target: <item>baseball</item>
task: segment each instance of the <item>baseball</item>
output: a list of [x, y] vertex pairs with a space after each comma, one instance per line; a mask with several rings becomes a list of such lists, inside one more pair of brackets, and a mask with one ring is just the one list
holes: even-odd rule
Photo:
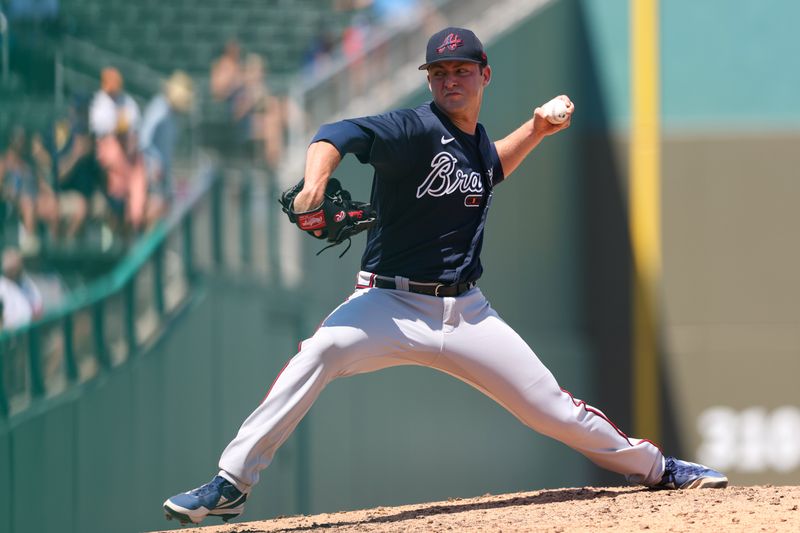
[[546, 103], [543, 107], [544, 114], [549, 122], [553, 124], [560, 124], [566, 121], [568, 116], [566, 104], [559, 98], [554, 98]]

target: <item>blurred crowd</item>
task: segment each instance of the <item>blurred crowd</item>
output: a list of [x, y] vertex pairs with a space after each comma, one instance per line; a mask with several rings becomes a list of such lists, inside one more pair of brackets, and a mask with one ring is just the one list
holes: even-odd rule
[[446, 26], [446, 20], [437, 8], [438, 1], [430, 0], [333, 0], [333, 6], [336, 11], [351, 13], [348, 23], [341, 32], [334, 32], [326, 20], [322, 20], [310, 45], [304, 53], [302, 61], [302, 71], [307, 78], [314, 78], [325, 74], [336, 60], [347, 60], [348, 92], [360, 94], [367, 86], [368, 78], [376, 73], [368, 73], [364, 59], [368, 52], [375, 57], [373, 63], [385, 63], [387, 59], [387, 50], [385, 45], [379, 45], [380, 41], [393, 31], [410, 25], [422, 27], [425, 34], [430, 34]]
[[26, 255], [36, 255], [44, 237], [53, 245], [69, 245], [79, 237], [89, 217], [94, 217], [106, 224], [118, 235], [135, 235], [147, 229], [163, 216], [173, 196], [172, 163], [178, 135], [177, 117], [191, 108], [193, 97], [192, 79], [178, 70], [164, 83], [163, 90], [150, 101], [142, 114], [135, 100], [125, 92], [123, 77], [116, 68], [109, 67], [102, 70], [99, 90], [93, 95], [75, 95], [64, 113], [42, 131], [29, 131], [18, 125], [12, 131], [6, 147], [0, 153], [0, 191], [2, 195], [3, 221], [18, 218], [20, 223], [19, 246]]
[[23, 267], [23, 258], [38, 256], [44, 240], [51, 249], [66, 249], [78, 253], [89, 220], [95, 221], [100, 229], [123, 241], [135, 237], [150, 228], [166, 214], [174, 199], [173, 161], [179, 134], [178, 117], [191, 109], [194, 97], [193, 82], [187, 74], [177, 70], [163, 84], [162, 90], [151, 99], [142, 113], [134, 99], [124, 91], [124, 79], [115, 67], [102, 69], [98, 91], [90, 95], [76, 95], [69, 102], [64, 113], [41, 130], [27, 130], [22, 126], [13, 127], [5, 147], [0, 148], [0, 230], [5, 244], [15, 241], [5, 234], [7, 225], [17, 230], [17, 246], [5, 246], [2, 257], [3, 274], [0, 278], [0, 329], [23, 326], [60, 302], [60, 298], [42, 299], [42, 287], [60, 289], [59, 276], [28, 276]]
[[[266, 169], [268, 173], [274, 172], [285, 151], [289, 116], [303, 116], [304, 110], [286, 94], [277, 93], [270, 80], [267, 57], [252, 52], [244, 53], [237, 38], [230, 38], [218, 58], [212, 63], [209, 81], [211, 98], [224, 104], [228, 135], [219, 146], [229, 158], [249, 160]], [[338, 29], [328, 20], [320, 20], [314, 36], [302, 54], [298, 71], [308, 80], [325, 74], [336, 61], [347, 61], [347, 92], [360, 93], [367, 85], [369, 76], [364, 60], [371, 43], [378, 41], [390, 30], [422, 22], [429, 34], [446, 24], [432, 0], [330, 0], [334, 11], [347, 13], [348, 24]], [[382, 59], [386, 52], [386, 48], [372, 46], [371, 53]]]
[[248, 53], [242, 58], [242, 51], [237, 39], [230, 39], [226, 44], [220, 57], [211, 65], [209, 84], [211, 95], [213, 99], [224, 104], [227, 123], [224, 128], [227, 133], [220, 148], [230, 158], [246, 160], [264, 165], [267, 169], [273, 171], [280, 161], [283, 154], [287, 117], [287, 99], [274, 94], [268, 82], [266, 60], [256, 53]]
[[[193, 110], [199, 89], [188, 74], [176, 69], [142, 108], [126, 90], [123, 73], [111, 65], [100, 72], [96, 92], [72, 95], [61, 114], [45, 127], [32, 129], [17, 125], [0, 143], [0, 248], [5, 246], [0, 284], [0, 317], [5, 327], [23, 324], [43, 313], [42, 298], [34, 280], [22, 268], [22, 258], [36, 257], [44, 245], [74, 251], [84, 243], [88, 230], [96, 227], [125, 243], [151, 228], [168, 213], [176, 198], [175, 162], [177, 146], [187, 124], [182, 118]], [[290, 116], [303, 116], [303, 111], [273, 84], [266, 56], [245, 50], [236, 38], [230, 38], [208, 68], [208, 104], [216, 105], [224, 123], [212, 122], [215, 140], [201, 139], [208, 147], [217, 148], [228, 168], [250, 174], [257, 169], [272, 178], [285, 155]], [[330, 0], [333, 10], [347, 14], [344, 28], [321, 20], [315, 36], [302, 54], [300, 73], [311, 79], [325, 73], [333, 63], [346, 59], [349, 89], [363, 89], [370, 79], [363, 60], [367, 50], [379, 57], [387, 51], [373, 45], [390, 29], [421, 21], [433, 31], [445, 23], [431, 0]], [[27, 1], [14, 2], [19, 20], [25, 20]], [[15, 239], [8, 239], [7, 229], [12, 227]], [[274, 194], [275, 179], [270, 179], [270, 194]]]

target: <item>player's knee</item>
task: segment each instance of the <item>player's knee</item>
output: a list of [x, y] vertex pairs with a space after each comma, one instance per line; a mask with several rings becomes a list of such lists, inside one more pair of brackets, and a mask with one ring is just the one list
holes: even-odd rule
[[321, 368], [325, 373], [336, 374], [345, 363], [345, 358], [346, 350], [329, 335], [318, 331], [312, 338], [304, 342], [301, 346], [301, 350], [296, 357], [300, 358], [307, 364]]
[[530, 427], [541, 433], [548, 435], [559, 434], [570, 431], [576, 427], [576, 418], [580, 418], [585, 412], [574, 403], [571, 396], [560, 389], [553, 379], [552, 383], [546, 383], [527, 392], [520, 417]]

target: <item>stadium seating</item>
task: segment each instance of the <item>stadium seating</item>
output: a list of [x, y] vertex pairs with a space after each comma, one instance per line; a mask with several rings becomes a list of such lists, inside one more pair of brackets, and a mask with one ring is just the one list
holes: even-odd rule
[[277, 78], [285, 77], [299, 68], [304, 54], [321, 27], [336, 34], [346, 26], [353, 13], [333, 11], [329, 3], [310, 0], [178, 0], [167, 3], [157, 0], [139, 0], [135, 3], [121, 0], [62, 0], [61, 8], [68, 33], [93, 43], [99, 47], [136, 60], [164, 73], [179, 67], [194, 75], [206, 75], [211, 63], [219, 54], [226, 40], [235, 36], [246, 52], [255, 52], [267, 58], [270, 73]]

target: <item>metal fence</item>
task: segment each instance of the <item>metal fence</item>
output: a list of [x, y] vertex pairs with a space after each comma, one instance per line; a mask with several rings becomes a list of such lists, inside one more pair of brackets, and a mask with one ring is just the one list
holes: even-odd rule
[[[0, 334], [0, 531], [131, 531], [154, 528], [160, 517], [151, 509], [139, 511], [122, 527], [114, 510], [120, 491], [129, 491], [136, 501], [145, 502], [149, 492], [167, 493], [186, 482], [187, 473], [179, 468], [199, 468], [201, 456], [184, 457], [176, 448], [182, 441], [163, 429], [168, 426], [210, 457], [219, 445], [207, 432], [208, 424], [239, 419], [241, 406], [253, 400], [245, 394], [216, 391], [204, 397], [203, 411], [218, 410], [214, 422], [187, 421], [188, 428], [172, 417], [185, 399], [197, 394], [199, 381], [224, 373], [223, 367], [245, 365], [275, 374], [304, 331], [302, 299], [264, 274], [270, 271], [264, 260], [268, 247], [276, 253], [277, 242], [263, 239], [271, 233], [264, 226], [268, 197], [254, 176], [219, 171], [219, 167], [206, 160], [191, 181], [192, 187], [167, 218], [140, 239], [113, 270], [72, 293], [65, 305], [26, 326]], [[299, 512], [309, 512], [308, 435], [302, 427], [288, 447], [294, 456], [279, 468], [293, 488], [278, 503]], [[30, 520], [29, 498], [21, 496], [28, 478], [49, 486], [63, 485], [79, 504], [50, 513], [42, 522]], [[107, 481], [106, 466], [128, 452], [134, 455], [114, 468], [119, 477]], [[170, 455], [172, 467], [153, 474], [152, 461]], [[61, 494], [41, 494], [40, 504], [60, 506], [63, 499]], [[243, 298], [263, 311], [253, 315], [242, 309]], [[269, 346], [275, 357], [262, 357], [263, 346]], [[101, 496], [95, 493], [99, 482], [108, 489]], [[59, 464], [58, 472], [49, 471], [48, 462]], [[232, 350], [238, 352], [234, 362], [226, 358]], [[143, 439], [132, 452], [132, 439]], [[98, 496], [107, 504], [96, 509]], [[249, 318], [251, 327], [238, 331]], [[190, 400], [195, 407], [201, 399]]]
[[2, 332], [0, 341], [0, 417], [13, 416], [94, 378], [135, 357], [170, 319], [176, 315], [189, 296], [195, 279], [194, 236], [191, 230], [196, 216], [195, 208], [208, 199], [208, 192], [215, 185], [213, 174], [209, 174], [192, 199], [169, 219], [164, 221], [132, 248], [125, 261], [110, 273], [70, 295], [67, 304], [27, 326]]

